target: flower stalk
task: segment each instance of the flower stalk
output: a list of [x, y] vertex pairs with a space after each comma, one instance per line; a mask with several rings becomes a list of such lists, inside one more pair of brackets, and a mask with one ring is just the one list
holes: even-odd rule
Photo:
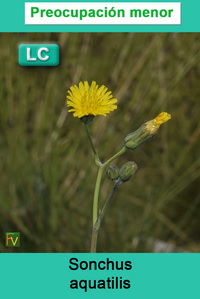
[[93, 143], [90, 132], [89, 127], [89, 126], [86, 122], [85, 125], [87, 136], [89, 140], [90, 145], [94, 155], [95, 161], [95, 163], [98, 165], [96, 166], [101, 166], [101, 162], [99, 158], [98, 153]]
[[99, 231], [101, 223], [109, 205], [113, 196], [117, 190], [118, 186], [120, 185], [120, 181], [118, 180], [115, 184], [111, 192], [105, 202], [102, 209], [99, 213], [99, 215], [94, 225], [93, 226], [92, 232], [91, 243], [90, 253], [96, 253], [97, 244], [98, 236]]
[[109, 159], [104, 163], [100, 165], [99, 166], [95, 187], [94, 193], [93, 204], [93, 226], [94, 226], [98, 218], [98, 205], [100, 189], [103, 173], [104, 171], [110, 163], [126, 152], [127, 149], [124, 146], [122, 149]]

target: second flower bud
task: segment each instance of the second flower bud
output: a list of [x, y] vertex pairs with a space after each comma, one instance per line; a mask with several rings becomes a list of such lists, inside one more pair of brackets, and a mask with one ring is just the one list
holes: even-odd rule
[[121, 167], [119, 172], [119, 176], [122, 182], [125, 182], [130, 180], [131, 178], [136, 172], [138, 168], [136, 163], [132, 161], [128, 161], [130, 162], [127, 162]]

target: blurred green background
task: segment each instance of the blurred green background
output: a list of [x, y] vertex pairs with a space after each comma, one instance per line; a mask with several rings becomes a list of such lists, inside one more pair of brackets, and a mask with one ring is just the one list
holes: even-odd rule
[[[200, 252], [200, 159], [199, 155], [200, 145], [199, 139], [200, 135], [200, 33], [152, 33], [27, 33], [11, 34], [1, 33], [0, 38], [0, 170], [0, 252], [89, 252], [92, 218], [92, 201], [95, 178], [97, 171], [83, 125], [80, 120], [67, 113], [65, 106], [66, 91], [72, 84], [76, 84], [81, 80], [96, 81], [99, 85], [104, 84], [113, 92], [114, 97], [118, 98], [118, 109], [105, 117], [96, 117], [92, 124], [91, 129], [94, 142], [103, 161], [119, 150], [123, 143], [124, 137], [145, 122], [153, 118], [161, 111], [166, 111], [172, 114], [172, 119], [160, 128], [159, 132], [156, 136], [136, 150], [129, 152], [117, 160], [117, 165], [122, 166], [127, 160], [134, 160], [140, 169], [132, 180], [120, 186], [103, 222], [99, 235], [98, 252], [136, 252], [179, 251]], [[40, 43], [55, 42], [61, 46], [61, 64], [57, 67], [19, 67], [17, 59], [17, 46], [23, 42], [27, 43], [36, 42]], [[4, 233], [13, 231], [21, 232], [21, 247], [12, 249], [4, 246]], [[111, 182], [104, 176], [101, 193], [101, 204], [112, 187]]]

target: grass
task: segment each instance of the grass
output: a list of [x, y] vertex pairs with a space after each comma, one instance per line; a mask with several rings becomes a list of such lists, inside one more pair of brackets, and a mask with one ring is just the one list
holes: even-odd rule
[[[119, 100], [118, 109], [106, 117], [96, 117], [91, 127], [94, 143], [99, 149], [100, 156], [104, 161], [120, 148], [126, 135], [163, 110], [172, 114], [172, 120], [162, 127], [157, 135], [134, 152], [130, 151], [116, 162], [120, 166], [128, 160], [133, 160], [138, 164], [139, 169], [134, 179], [120, 187], [105, 218], [100, 232], [98, 247], [99, 252], [140, 252], [151, 251], [146, 241], [151, 238], [173, 244], [191, 252], [200, 252], [199, 236], [200, 214], [200, 202], [199, 179], [200, 175], [199, 140], [200, 130], [199, 123], [200, 107], [199, 103], [200, 89], [199, 85], [200, 67], [199, 51], [200, 42], [198, 33], [83, 33], [29, 33], [23, 34], [1, 33], [0, 38], [1, 45], [0, 54], [0, 130], [0, 166], [1, 170], [0, 185], [0, 252], [89, 252], [92, 223], [92, 201], [95, 178], [97, 170], [92, 160], [92, 155], [82, 123], [66, 112], [65, 101], [67, 88], [81, 80], [96, 81], [109, 87]], [[17, 63], [17, 45], [22, 42], [55, 42], [61, 46], [61, 64], [57, 67], [20, 67]], [[8, 249], [4, 247], [4, 232], [21, 231], [21, 245], [20, 249]], [[101, 194], [101, 200], [105, 199], [112, 185], [105, 177]], [[133, 241], [136, 238], [145, 240], [135, 247]]]

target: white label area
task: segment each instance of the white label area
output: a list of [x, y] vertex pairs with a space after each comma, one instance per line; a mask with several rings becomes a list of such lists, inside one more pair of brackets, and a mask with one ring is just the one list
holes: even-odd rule
[[25, 2], [25, 24], [28, 25], [181, 25], [181, 2], [136, 2], [132, 3], [106, 2]]

